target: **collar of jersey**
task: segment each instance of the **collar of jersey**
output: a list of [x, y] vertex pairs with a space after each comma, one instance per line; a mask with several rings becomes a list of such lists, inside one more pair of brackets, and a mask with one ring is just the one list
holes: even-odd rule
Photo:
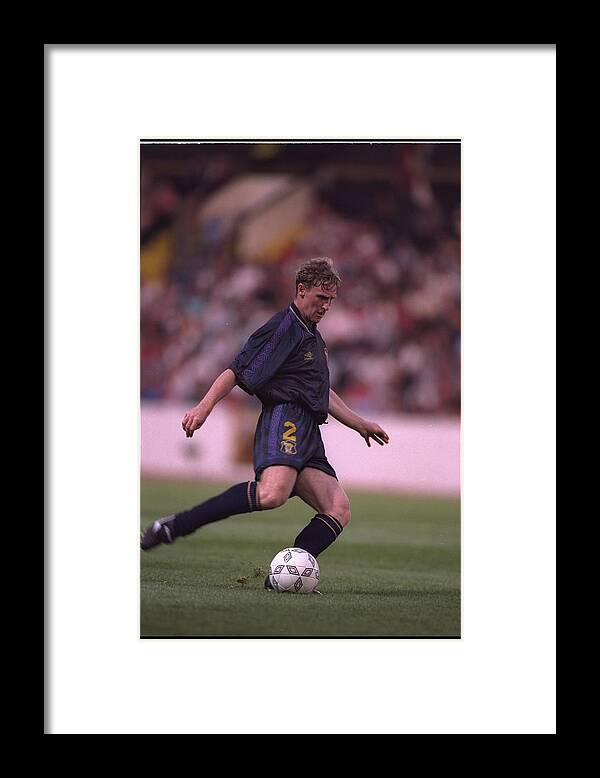
[[292, 312], [304, 327], [312, 334], [314, 334], [316, 330], [316, 324], [313, 324], [313, 329], [311, 329], [293, 301], [289, 307]]

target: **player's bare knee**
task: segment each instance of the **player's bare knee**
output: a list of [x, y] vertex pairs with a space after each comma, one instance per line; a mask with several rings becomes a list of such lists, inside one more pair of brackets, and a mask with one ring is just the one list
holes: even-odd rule
[[285, 503], [289, 497], [288, 491], [275, 486], [263, 485], [259, 484], [259, 488], [258, 491], [261, 510], [267, 510], [279, 507]]

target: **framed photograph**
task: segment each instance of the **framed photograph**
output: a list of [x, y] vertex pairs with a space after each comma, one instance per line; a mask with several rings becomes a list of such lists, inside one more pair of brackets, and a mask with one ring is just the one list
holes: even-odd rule
[[[557, 44], [44, 44], [47, 406], [45, 553], [45, 734], [555, 734], [556, 100]], [[273, 716], [273, 698], [290, 677], [314, 703], [310, 716]]]

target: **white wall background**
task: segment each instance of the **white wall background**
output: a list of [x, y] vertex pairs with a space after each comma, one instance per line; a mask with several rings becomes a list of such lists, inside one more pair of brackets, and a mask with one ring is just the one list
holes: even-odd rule
[[[327, 423], [320, 427], [328, 458], [344, 486], [367, 489], [455, 496], [460, 494], [460, 423], [458, 419], [389, 416], [376, 416], [377, 421], [390, 436], [390, 443], [382, 447], [372, 441], [370, 449], [358, 434], [330, 417]], [[190, 440], [182, 430], [181, 420], [188, 406], [148, 402], [141, 406], [141, 471], [143, 476], [152, 476], [232, 481], [252, 478], [252, 461], [238, 462], [236, 443], [243, 435], [247, 444], [251, 444], [258, 413], [240, 415], [235, 408], [223, 404], [216, 406], [204, 425]]]

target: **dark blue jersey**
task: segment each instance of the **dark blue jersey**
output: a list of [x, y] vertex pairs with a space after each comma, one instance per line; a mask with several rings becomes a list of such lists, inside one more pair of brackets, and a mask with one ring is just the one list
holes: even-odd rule
[[315, 416], [317, 423], [321, 424], [327, 419], [329, 404], [329, 374], [325, 343], [315, 324], [306, 323], [294, 303], [274, 316], [269, 321], [253, 333], [229, 367], [235, 373], [239, 387], [248, 393], [256, 396], [266, 406], [289, 402], [303, 403]]

